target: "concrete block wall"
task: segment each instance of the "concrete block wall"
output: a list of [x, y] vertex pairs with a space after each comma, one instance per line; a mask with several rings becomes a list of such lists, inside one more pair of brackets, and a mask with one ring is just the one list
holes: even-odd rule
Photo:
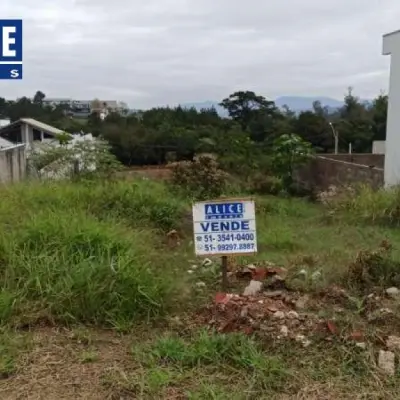
[[367, 184], [374, 188], [382, 187], [384, 183], [384, 172], [383, 168], [375, 168], [365, 165], [357, 164], [350, 162], [338, 160], [327, 157], [317, 156], [311, 160], [308, 164], [295, 171], [295, 180], [304, 187], [311, 190], [326, 190], [332, 185], [339, 187], [344, 186], [362, 184]]
[[25, 179], [27, 170], [26, 165], [26, 154], [25, 145], [17, 145], [12, 147], [0, 150], [0, 183], [4, 183], [17, 182]]
[[354, 153], [352, 154], [324, 154], [323, 157], [333, 159], [339, 161], [343, 161], [353, 163], [370, 167], [373, 166], [379, 168], [384, 168], [384, 164], [385, 156], [384, 154], [358, 153]]

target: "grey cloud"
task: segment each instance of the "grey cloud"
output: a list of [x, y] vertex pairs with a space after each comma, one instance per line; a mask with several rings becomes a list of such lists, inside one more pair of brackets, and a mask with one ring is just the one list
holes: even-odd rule
[[127, 101], [133, 108], [190, 101], [219, 100], [236, 89], [251, 89], [271, 98], [285, 94], [342, 96], [347, 86], [352, 85], [361, 97], [372, 97], [387, 87], [389, 59], [381, 55], [382, 34], [400, 28], [396, 25], [400, 11], [398, 0], [386, 0], [384, 8], [380, 0], [337, 0], [333, 3], [314, 0], [248, 0], [244, 2], [237, 0], [117, 0], [113, 2], [102, 0], [42, 0], [32, 9], [31, 0], [2, 0], [0, 6], [1, 15], [24, 18], [25, 24], [24, 63], [25, 79], [21, 82], [2, 81], [2, 96], [13, 97], [34, 93], [38, 89], [43, 90], [48, 96], [86, 98], [100, 97]]

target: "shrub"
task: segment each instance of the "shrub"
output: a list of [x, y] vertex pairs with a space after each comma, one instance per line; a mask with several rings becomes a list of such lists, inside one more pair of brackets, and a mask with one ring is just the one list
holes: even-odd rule
[[274, 176], [271, 176], [260, 173], [256, 173], [250, 178], [250, 182], [248, 184], [248, 189], [251, 193], [262, 194], [266, 194], [277, 195], [284, 190], [282, 179]]
[[52, 144], [45, 145], [32, 152], [29, 157], [29, 166], [38, 173], [39, 178], [67, 178], [71, 177], [78, 178], [110, 178], [114, 173], [123, 167], [111, 152], [109, 144], [105, 141], [98, 138], [93, 141], [84, 141], [73, 144], [68, 144], [67, 139], [59, 139], [61, 144], [56, 146]]
[[223, 193], [227, 186], [227, 181], [228, 175], [218, 167], [218, 164], [214, 157], [210, 155], [203, 155], [196, 157], [194, 161], [188, 161], [175, 163], [171, 165], [172, 171], [172, 184], [181, 189], [187, 194], [196, 199], [201, 199], [214, 198], [218, 197]]
[[383, 241], [376, 251], [360, 251], [357, 256], [355, 261], [350, 265], [348, 273], [348, 283], [352, 286], [362, 289], [377, 286], [381, 286], [385, 287], [392, 286], [398, 286], [400, 283], [400, 263], [391, 258], [392, 246], [387, 241]]

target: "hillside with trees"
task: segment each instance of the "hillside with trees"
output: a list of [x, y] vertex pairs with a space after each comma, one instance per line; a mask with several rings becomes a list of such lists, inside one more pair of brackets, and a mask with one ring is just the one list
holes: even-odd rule
[[35, 118], [69, 132], [90, 132], [109, 141], [116, 156], [126, 166], [163, 164], [168, 161], [192, 159], [193, 155], [200, 152], [214, 152], [227, 161], [235, 155], [236, 161], [253, 162], [258, 154], [268, 154], [272, 149], [272, 142], [280, 136], [293, 133], [310, 143], [316, 152], [326, 153], [334, 151], [333, 129], [339, 134], [339, 151], [347, 153], [350, 142], [354, 153], [371, 152], [372, 140], [384, 140], [386, 129], [387, 96], [381, 93], [370, 103], [362, 102], [350, 88], [344, 98], [344, 106], [333, 111], [319, 102], [314, 102], [312, 111], [294, 112], [286, 107], [279, 107], [273, 102], [251, 91], [238, 91], [226, 97], [220, 104], [227, 112], [230, 118], [222, 118], [214, 108], [197, 110], [193, 107], [188, 109], [179, 106], [174, 108], [160, 107], [142, 111], [135, 111], [127, 116], [111, 113], [103, 120], [94, 112], [85, 120], [68, 117], [68, 111], [64, 106], [50, 107], [43, 104], [45, 94], [39, 90], [32, 98], [23, 97], [13, 102], [0, 97], [0, 118], [10, 118], [12, 122], [23, 117]]

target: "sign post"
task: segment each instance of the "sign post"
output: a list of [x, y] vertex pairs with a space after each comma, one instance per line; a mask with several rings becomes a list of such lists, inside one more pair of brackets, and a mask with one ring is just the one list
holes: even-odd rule
[[225, 291], [228, 284], [227, 272], [228, 266], [227, 255], [253, 254], [257, 252], [257, 236], [256, 231], [255, 208], [254, 200], [250, 199], [223, 199], [217, 200], [200, 202], [193, 204], [194, 239], [196, 255], [201, 256], [222, 255], [222, 285]]

